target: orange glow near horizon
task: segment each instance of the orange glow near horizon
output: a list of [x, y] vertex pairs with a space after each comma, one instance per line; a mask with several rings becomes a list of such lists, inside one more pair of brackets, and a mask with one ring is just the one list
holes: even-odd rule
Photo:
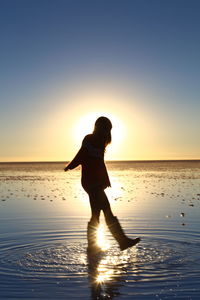
[[188, 153], [184, 147], [184, 139], [180, 139], [180, 145], [177, 141], [177, 136], [170, 130], [170, 124], [165, 125], [161, 115], [156, 119], [154, 113], [141, 103], [143, 103], [142, 98], [133, 93], [129, 94], [115, 86], [107, 89], [101, 89], [90, 82], [89, 87], [85, 86], [73, 87], [66, 92], [66, 88], [58, 94], [51, 94], [46, 95], [49, 101], [56, 104], [51, 107], [49, 111], [45, 111], [41, 118], [36, 121], [31, 129], [31, 133], [24, 127], [21, 136], [17, 136], [17, 141], [10, 139], [8, 144], [2, 152], [1, 161], [71, 161], [78, 151], [85, 135], [92, 133], [96, 119], [101, 116], [105, 116], [109, 118], [113, 125], [112, 132], [112, 143], [107, 147], [105, 155], [105, 160], [150, 160], [185, 159], [193, 159], [198, 158], [198, 151], [195, 152], [191, 145], [191, 151]]
[[[134, 96], [125, 94], [125, 92], [121, 91], [116, 87], [99, 92], [98, 88], [89, 89], [85, 88], [74, 91], [66, 98], [73, 99], [73, 103], [70, 104], [70, 108], [66, 103], [65, 107], [59, 108], [57, 116], [55, 110], [53, 117], [60, 121], [59, 128], [55, 126], [56, 122], [51, 123], [48, 127], [48, 131], [59, 133], [59, 136], [63, 143], [59, 148], [59, 156], [64, 158], [63, 160], [71, 160], [79, 149], [82, 141], [85, 135], [92, 133], [96, 119], [101, 116], [106, 116], [111, 120], [113, 127], [111, 132], [112, 136], [112, 142], [107, 148], [105, 156], [105, 160], [128, 160], [147, 159], [151, 159], [150, 154], [147, 148], [146, 141], [151, 142], [153, 141], [152, 134], [154, 125], [152, 121], [144, 111], [140, 111], [138, 106], [134, 102]], [[148, 126], [148, 135], [146, 135], [147, 129]]]

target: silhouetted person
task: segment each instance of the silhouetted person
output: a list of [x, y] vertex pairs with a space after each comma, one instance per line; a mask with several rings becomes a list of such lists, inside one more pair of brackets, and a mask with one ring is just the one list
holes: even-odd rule
[[73, 169], [80, 165], [82, 166], [82, 175], [81, 182], [84, 189], [88, 194], [90, 202], [92, 216], [88, 224], [87, 234], [88, 238], [88, 251], [98, 251], [98, 247], [96, 244], [96, 229], [99, 223], [100, 212], [103, 211], [107, 225], [111, 233], [117, 241], [121, 250], [123, 250], [135, 245], [140, 241], [140, 238], [132, 239], [128, 238], [124, 233], [116, 216], [113, 215], [108, 199], [104, 191], [106, 188], [111, 186], [110, 182], [104, 161], [104, 154], [106, 147], [111, 141], [111, 133], [112, 125], [110, 120], [105, 117], [101, 117], [96, 120], [93, 133], [85, 136], [80, 149], [75, 157], [64, 169], [66, 171]]

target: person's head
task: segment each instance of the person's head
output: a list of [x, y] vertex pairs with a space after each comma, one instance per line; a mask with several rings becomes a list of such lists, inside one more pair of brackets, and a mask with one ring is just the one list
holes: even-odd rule
[[98, 118], [95, 123], [93, 134], [97, 136], [103, 148], [105, 149], [108, 144], [111, 143], [111, 134], [112, 124], [110, 120], [106, 117], [102, 116]]

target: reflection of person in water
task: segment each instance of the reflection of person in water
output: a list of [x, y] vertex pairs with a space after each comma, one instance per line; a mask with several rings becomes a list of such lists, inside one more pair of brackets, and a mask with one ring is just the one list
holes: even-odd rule
[[66, 171], [73, 169], [80, 165], [82, 166], [82, 185], [85, 191], [88, 193], [89, 197], [92, 215], [88, 225], [88, 251], [98, 251], [98, 248], [96, 244], [96, 229], [99, 223], [100, 212], [103, 211], [107, 225], [111, 233], [117, 241], [121, 250], [123, 250], [135, 245], [140, 241], [140, 238], [132, 239], [128, 238], [124, 233], [116, 216], [113, 215], [110, 205], [104, 190], [110, 186], [110, 182], [104, 161], [104, 154], [106, 147], [111, 141], [111, 133], [112, 125], [109, 119], [105, 117], [101, 117], [96, 120], [93, 133], [85, 136], [83, 140], [81, 148], [75, 157], [64, 169]]
[[[102, 265], [101, 264], [101, 260], [104, 259], [101, 252], [97, 255], [95, 255], [95, 260], [93, 254], [89, 252], [88, 253], [88, 269], [89, 281], [91, 289], [91, 298], [92, 300], [103, 299], [113, 299], [121, 294], [119, 290], [122, 285], [123, 287], [124, 278], [123, 280], [122, 273], [122, 269], [117, 265], [109, 266], [109, 262]], [[107, 271], [107, 275], [103, 273]], [[103, 274], [101, 272], [102, 270]]]

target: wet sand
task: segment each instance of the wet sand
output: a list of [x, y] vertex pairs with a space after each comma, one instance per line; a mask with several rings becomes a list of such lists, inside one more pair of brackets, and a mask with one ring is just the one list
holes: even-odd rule
[[88, 199], [80, 184], [80, 170], [64, 173], [62, 163], [8, 164], [0, 164], [0, 299], [132, 299], [198, 299], [200, 294], [200, 257], [199, 253], [200, 245], [200, 161], [187, 161], [183, 162], [115, 162], [107, 164], [112, 185], [111, 189], [106, 190], [109, 199], [114, 212], [119, 218], [127, 234], [131, 237], [141, 236], [143, 240], [136, 247], [121, 252], [106, 227], [103, 216], [101, 220], [104, 227], [104, 243], [108, 246], [107, 250], [95, 257], [87, 257], [87, 247], [86, 228], [90, 213]]

